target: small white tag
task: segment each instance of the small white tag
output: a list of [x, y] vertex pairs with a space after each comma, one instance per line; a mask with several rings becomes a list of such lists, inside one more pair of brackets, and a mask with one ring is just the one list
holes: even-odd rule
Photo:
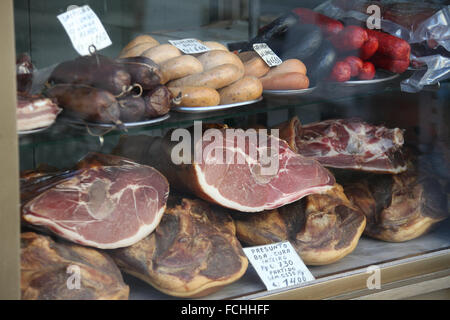
[[209, 51], [211, 49], [201, 43], [195, 39], [183, 39], [181, 40], [168, 40], [170, 43], [186, 54], [192, 54], [201, 53]]
[[108, 35], [101, 22], [97, 16], [88, 5], [84, 5], [84, 6], [72, 9], [72, 8], [68, 11], [57, 16], [58, 20], [60, 21], [67, 33], [71, 41], [73, 46], [78, 53], [83, 56], [92, 53], [92, 45], [98, 51], [111, 45], [112, 43]]
[[266, 43], [254, 43], [253, 46], [254, 51], [258, 53], [260, 56], [266, 63], [269, 67], [279, 66], [282, 62], [282, 61], [272, 50]]
[[268, 290], [273, 290], [295, 285], [314, 280], [314, 277], [298, 255], [289, 241], [287, 241], [266, 245], [243, 248], [244, 252], [255, 269]]

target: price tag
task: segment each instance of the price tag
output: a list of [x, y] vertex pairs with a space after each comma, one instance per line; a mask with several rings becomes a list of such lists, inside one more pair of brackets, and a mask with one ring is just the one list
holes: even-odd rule
[[243, 248], [244, 252], [255, 269], [268, 290], [271, 290], [283, 288], [304, 283], [315, 279], [296, 252], [289, 241], [287, 241], [266, 245]]
[[100, 50], [111, 45], [112, 43], [108, 35], [101, 22], [97, 16], [88, 5], [80, 7], [71, 8], [66, 12], [57, 16], [58, 20], [60, 21], [67, 33], [76, 51], [81, 55], [89, 55], [92, 51], [92, 46], [95, 46], [95, 50]]
[[183, 39], [181, 40], [169, 40], [170, 43], [186, 54], [192, 54], [201, 53], [209, 51], [211, 49], [201, 43], [195, 39]]
[[253, 46], [254, 51], [258, 53], [258, 54], [266, 63], [269, 67], [279, 66], [282, 62], [282, 61], [272, 50], [267, 44], [263, 43], [254, 43]]

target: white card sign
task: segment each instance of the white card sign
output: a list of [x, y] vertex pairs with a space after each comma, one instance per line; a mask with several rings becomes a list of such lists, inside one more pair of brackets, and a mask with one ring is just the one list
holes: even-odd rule
[[60, 21], [67, 33], [71, 41], [73, 46], [78, 53], [83, 56], [92, 53], [92, 46], [94, 46], [96, 50], [100, 50], [111, 45], [112, 43], [108, 35], [101, 22], [97, 16], [88, 5], [84, 5], [84, 6], [71, 9], [57, 16], [58, 20]]
[[170, 43], [186, 54], [195, 54], [210, 51], [210, 48], [209, 48], [198, 41], [199, 40], [193, 39], [184, 39], [180, 40], [168, 40], [169, 42]]
[[266, 43], [254, 43], [253, 46], [254, 51], [258, 53], [258, 54], [266, 63], [269, 67], [279, 66], [282, 62], [282, 61], [273, 51]]
[[246, 255], [268, 290], [278, 289], [303, 283], [314, 280], [314, 277], [298, 255], [289, 241], [285, 241], [268, 245], [249, 247], [243, 249]]

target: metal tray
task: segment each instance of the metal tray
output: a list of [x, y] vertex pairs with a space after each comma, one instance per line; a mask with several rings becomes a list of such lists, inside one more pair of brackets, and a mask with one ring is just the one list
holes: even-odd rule
[[171, 110], [179, 112], [188, 113], [204, 113], [208, 112], [224, 110], [238, 107], [256, 103], [262, 100], [264, 98], [262, 97], [259, 98], [255, 100], [251, 100], [237, 103], [222, 105], [213, 106], [199, 107], [192, 107], [176, 106], [171, 108]]
[[[99, 123], [89, 122], [79, 119], [64, 116], [57, 118], [63, 122], [68, 123], [72, 125], [86, 127], [86, 126], [94, 128], [113, 128], [117, 125], [110, 123]], [[164, 121], [170, 118], [170, 114], [166, 114], [166, 115], [156, 118], [148, 120], [135, 122], [128, 122], [123, 124], [125, 128], [134, 128], [143, 127], [156, 124], [160, 122]]]
[[296, 97], [306, 95], [311, 93], [317, 88], [315, 87], [310, 87], [310, 88], [295, 90], [265, 90], [263, 91], [263, 95], [273, 96], [286, 97]]
[[385, 82], [390, 81], [399, 77], [399, 74], [398, 74], [383, 70], [377, 70], [374, 78], [370, 80], [351, 80], [344, 82], [330, 82], [327, 84], [334, 85], [350, 87], [354, 87], [356, 86], [365, 85], [376, 84]]
[[22, 131], [18, 131], [18, 135], [21, 136], [29, 135], [32, 134], [41, 132], [46, 130], [52, 126], [50, 125], [51, 126], [29, 130]]

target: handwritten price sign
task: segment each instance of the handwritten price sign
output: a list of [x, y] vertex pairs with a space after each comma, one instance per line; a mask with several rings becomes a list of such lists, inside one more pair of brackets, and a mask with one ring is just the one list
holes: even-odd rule
[[210, 50], [208, 47], [200, 43], [198, 40], [194, 39], [184, 39], [180, 40], [169, 40], [169, 44], [170, 43], [186, 54], [191, 54], [202, 53]]
[[301, 284], [305, 282], [314, 280], [314, 277], [305, 265], [292, 246], [290, 242], [287, 241], [283, 242], [266, 245], [244, 248], [244, 252], [255, 269], [268, 290], [278, 289], [290, 286]]
[[111, 45], [112, 43], [108, 35], [101, 22], [97, 16], [87, 4], [81, 7], [77, 7], [57, 16], [58, 20], [60, 21], [67, 33], [71, 41], [73, 46], [78, 53], [83, 56], [91, 53], [90, 49], [91, 45], [95, 46], [96, 50], [100, 50]]

